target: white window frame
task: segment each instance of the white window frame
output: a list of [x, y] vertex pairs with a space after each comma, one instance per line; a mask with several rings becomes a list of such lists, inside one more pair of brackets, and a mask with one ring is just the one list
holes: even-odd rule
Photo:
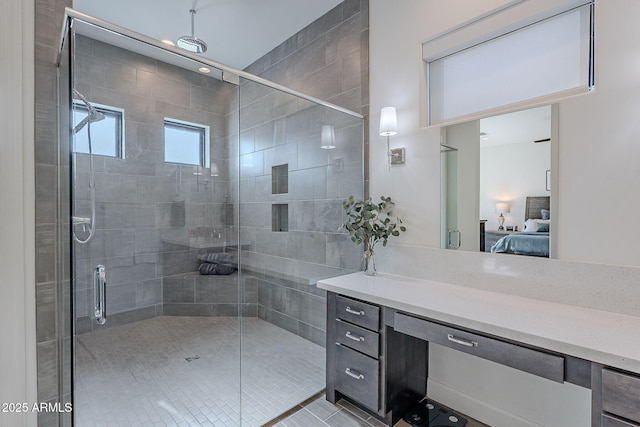
[[[207, 125], [165, 117], [163, 123], [164, 147], [164, 163], [197, 166], [208, 168], [210, 167], [210, 127]], [[177, 162], [175, 161], [167, 160], [166, 155], [166, 133], [164, 133], [167, 126], [193, 130], [194, 129], [199, 130], [203, 132], [203, 137], [201, 138], [200, 155], [200, 160], [199, 164]]]
[[[91, 106], [97, 111], [106, 115], [114, 115], [118, 116], [119, 127], [115, 136], [116, 156], [92, 153], [92, 155], [98, 155], [111, 158], [124, 159], [125, 157], [125, 109], [102, 104], [94, 103], [92, 101]], [[78, 109], [86, 111], [88, 115], [88, 107], [81, 101], [74, 99], [73, 101], [72, 114], [72, 122], [73, 120], [73, 112]], [[76, 151], [74, 142], [73, 151], [74, 153], [83, 154], [89, 154], [88, 152], [80, 151]]]

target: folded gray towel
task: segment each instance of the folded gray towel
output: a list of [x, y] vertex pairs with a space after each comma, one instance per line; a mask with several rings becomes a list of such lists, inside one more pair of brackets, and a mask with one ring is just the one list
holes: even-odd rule
[[232, 274], [235, 270], [235, 265], [228, 263], [203, 263], [197, 268], [201, 275], [228, 275]]
[[221, 253], [207, 253], [200, 256], [200, 261], [207, 263], [233, 263], [233, 255], [229, 253]]

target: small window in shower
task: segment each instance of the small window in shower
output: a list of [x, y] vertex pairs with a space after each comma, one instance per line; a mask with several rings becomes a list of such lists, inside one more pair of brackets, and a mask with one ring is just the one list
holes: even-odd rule
[[209, 139], [209, 126], [165, 118], [164, 123], [165, 148], [164, 161], [170, 163], [175, 163], [208, 167], [209, 161], [208, 143]]
[[272, 204], [272, 231], [277, 232], [288, 232], [288, 204]]
[[272, 194], [284, 194], [288, 193], [288, 163], [283, 165], [273, 166], [272, 169]]
[[79, 153], [89, 154], [89, 137], [91, 141], [91, 154], [120, 158], [124, 158], [124, 110], [119, 108], [96, 104], [91, 104], [95, 111], [90, 115], [86, 104], [74, 102], [73, 107], [74, 152]]

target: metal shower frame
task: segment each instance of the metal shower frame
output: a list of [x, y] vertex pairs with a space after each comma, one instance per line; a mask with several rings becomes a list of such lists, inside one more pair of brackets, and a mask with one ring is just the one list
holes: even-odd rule
[[222, 72], [222, 80], [239, 86], [240, 77], [292, 95], [363, 120], [364, 115], [278, 84], [244, 71], [239, 70], [201, 56], [164, 43], [160, 41], [112, 23], [85, 14], [68, 7], [65, 10], [64, 22], [59, 43], [56, 64], [60, 64], [63, 46], [73, 20], [78, 20], [117, 34], [146, 44], [196, 62], [208, 67], [215, 68]]

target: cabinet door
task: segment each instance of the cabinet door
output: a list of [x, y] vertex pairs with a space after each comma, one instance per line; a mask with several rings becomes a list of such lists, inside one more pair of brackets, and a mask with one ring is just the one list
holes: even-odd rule
[[640, 427], [639, 424], [632, 423], [625, 421], [603, 414], [601, 420], [601, 427]]
[[379, 354], [379, 333], [362, 328], [341, 320], [336, 320], [336, 338], [337, 342], [377, 359]]
[[435, 343], [495, 362], [561, 383], [564, 382], [564, 369], [565, 361], [562, 356], [555, 355], [466, 331], [396, 312], [394, 319], [395, 330], [431, 342]]
[[351, 323], [361, 326], [370, 330], [377, 331], [379, 327], [379, 307], [346, 297], [338, 296], [336, 298], [336, 316], [341, 319], [346, 320]]
[[335, 389], [359, 403], [377, 412], [379, 408], [379, 365], [378, 360], [371, 358], [356, 351], [336, 343], [336, 356]]
[[640, 378], [614, 371], [604, 369], [602, 372], [602, 398], [603, 410], [605, 411], [625, 418], [640, 423]]

